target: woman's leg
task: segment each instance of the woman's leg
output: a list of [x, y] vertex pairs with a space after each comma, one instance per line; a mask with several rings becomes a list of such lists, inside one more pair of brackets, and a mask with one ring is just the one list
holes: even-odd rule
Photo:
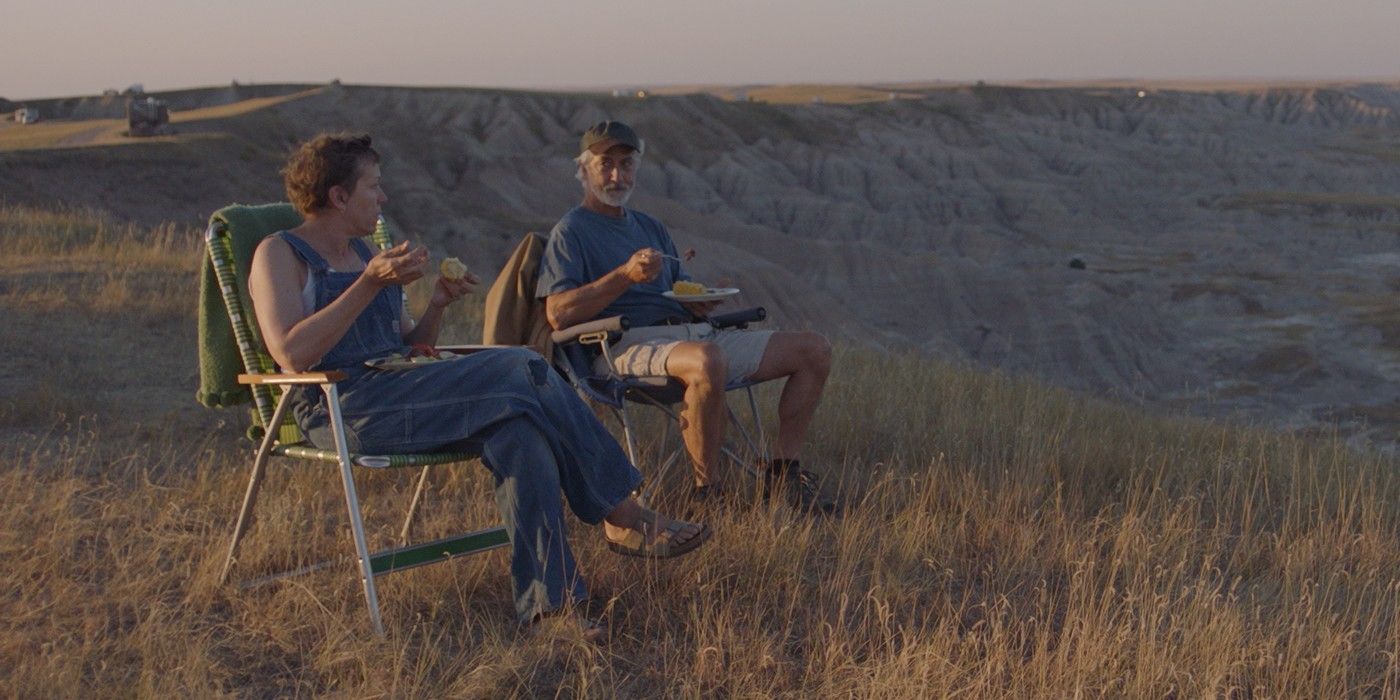
[[558, 482], [575, 514], [584, 522], [593, 524], [604, 521], [607, 537], [615, 542], [626, 537], [629, 530], [645, 531], [643, 540], [649, 544], [661, 540], [671, 540], [674, 546], [704, 534], [703, 526], [690, 523], [674, 534], [663, 532], [672, 520], [642, 507], [630, 497], [641, 481], [641, 474], [628, 460], [621, 448], [571, 386], [539, 357], [531, 355], [519, 358], [525, 363], [524, 372], [531, 379], [548, 432], [552, 433], [558, 471]]
[[[498, 504], [511, 538], [517, 610], [523, 620], [587, 596], [565, 537], [561, 489], [580, 520], [595, 525], [625, 504], [642, 477], [587, 405], [542, 357], [525, 349], [502, 349], [406, 372], [371, 375], [341, 400], [352, 430], [368, 451], [425, 451], [465, 441], [481, 445], [483, 460], [496, 477]], [[625, 506], [619, 514], [628, 525], [641, 516]]]
[[589, 524], [599, 524], [641, 484], [641, 474], [630, 462], [621, 447], [570, 385], [537, 354], [527, 360], [525, 370], [534, 385], [539, 407], [549, 431], [553, 433], [559, 469], [559, 482], [571, 509], [580, 520]]
[[512, 552], [511, 568], [517, 615], [522, 622], [532, 622], [539, 615], [561, 607], [568, 601], [580, 602], [587, 598], [587, 588], [579, 573], [568, 542], [560, 491], [559, 471], [546, 434], [529, 418], [521, 416], [489, 427], [476, 437], [482, 444], [482, 460], [495, 477], [497, 503], [511, 542]]

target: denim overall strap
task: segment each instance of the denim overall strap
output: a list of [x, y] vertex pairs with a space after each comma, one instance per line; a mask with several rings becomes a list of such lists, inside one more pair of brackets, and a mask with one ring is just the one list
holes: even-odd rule
[[366, 264], [373, 258], [374, 253], [366, 242], [360, 238], [355, 238], [350, 241], [351, 246]]
[[[344, 335], [313, 368], [318, 371], [336, 369], [363, 369], [364, 361], [403, 351], [404, 345], [400, 324], [402, 309], [402, 288], [395, 285], [381, 289]], [[295, 252], [308, 266], [315, 297], [315, 311], [323, 309], [342, 294], [360, 277], [362, 270], [343, 272], [330, 270], [327, 262], [307, 243], [288, 231], [276, 234], [290, 244]], [[373, 255], [366, 242], [352, 238], [351, 245], [366, 263]]]
[[288, 243], [296, 254], [308, 267], [310, 275], [323, 274], [329, 270], [329, 263], [307, 243], [302, 239], [289, 231], [281, 231], [272, 235]]

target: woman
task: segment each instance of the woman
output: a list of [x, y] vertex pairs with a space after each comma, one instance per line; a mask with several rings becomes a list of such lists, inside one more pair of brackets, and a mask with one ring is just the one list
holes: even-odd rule
[[[426, 311], [415, 321], [403, 307], [401, 286], [423, 277], [428, 253], [405, 242], [376, 254], [361, 238], [372, 232], [386, 197], [382, 189], [378, 155], [367, 135], [322, 134], [299, 147], [283, 171], [288, 197], [306, 219], [302, 226], [270, 236], [257, 247], [248, 282], [263, 339], [273, 359], [288, 371], [341, 370], [350, 375], [338, 385], [351, 450], [369, 453], [424, 452], [447, 448], [476, 448], [495, 477], [497, 500], [512, 543], [512, 567], [517, 613], [525, 623], [588, 596], [566, 539], [560, 490], [582, 522], [603, 524], [610, 547], [623, 553], [660, 558], [689, 552], [709, 538], [709, 528], [666, 518], [642, 507], [630, 497], [641, 476], [574, 391], [535, 353], [522, 349], [490, 350], [403, 371], [381, 371], [368, 368], [365, 361], [404, 352], [407, 345], [436, 343], [444, 308], [472, 291], [479, 279], [437, 280]], [[305, 389], [294, 405], [295, 420], [315, 445], [333, 446], [324, 394]], [[586, 636], [601, 636], [603, 627], [584, 620]]]

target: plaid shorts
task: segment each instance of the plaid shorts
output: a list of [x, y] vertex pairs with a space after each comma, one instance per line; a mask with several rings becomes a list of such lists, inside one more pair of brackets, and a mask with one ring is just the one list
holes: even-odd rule
[[[611, 347], [614, 369], [618, 374], [634, 376], [667, 376], [666, 362], [671, 351], [681, 342], [708, 342], [718, 345], [725, 358], [728, 371], [727, 384], [746, 379], [758, 369], [773, 330], [717, 329], [705, 322], [679, 325], [651, 326], [630, 329], [623, 334], [617, 344]], [[599, 356], [594, 371], [607, 372], [606, 359]]]

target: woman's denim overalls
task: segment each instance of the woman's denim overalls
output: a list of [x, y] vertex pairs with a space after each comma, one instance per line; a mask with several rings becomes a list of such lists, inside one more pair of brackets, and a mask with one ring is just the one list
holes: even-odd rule
[[[350, 375], [338, 385], [350, 449], [362, 453], [425, 452], [447, 448], [477, 451], [495, 478], [497, 502], [512, 543], [512, 567], [517, 613], [523, 622], [562, 605], [567, 597], [579, 601], [588, 596], [566, 539], [561, 489], [579, 520], [595, 525], [638, 486], [642, 478], [615, 441], [567, 383], [537, 353], [521, 348], [489, 350], [402, 371], [371, 370], [363, 362], [405, 349], [401, 331], [401, 287], [393, 286], [381, 290], [344, 336], [314, 367], [317, 371], [339, 369]], [[288, 231], [278, 234], [307, 265], [318, 312], [346, 290], [361, 272], [335, 272], [311, 246]], [[296, 420], [313, 444], [325, 448], [333, 446], [324, 394], [306, 391], [294, 407]], [[351, 245], [366, 263], [373, 256], [366, 242], [355, 238]]]

